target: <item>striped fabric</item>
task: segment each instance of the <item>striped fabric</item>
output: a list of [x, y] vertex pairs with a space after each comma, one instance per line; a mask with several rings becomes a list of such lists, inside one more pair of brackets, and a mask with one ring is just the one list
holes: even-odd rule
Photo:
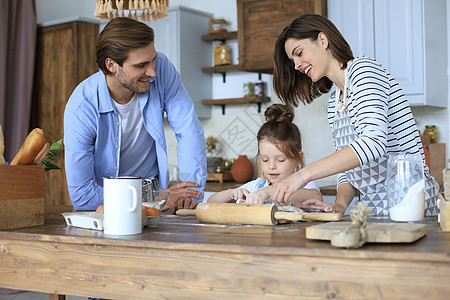
[[369, 205], [375, 215], [388, 215], [386, 186], [385, 186], [387, 159], [390, 154], [421, 154], [426, 177], [426, 215], [437, 215], [436, 198], [437, 193], [434, 182], [434, 178], [430, 176], [428, 168], [425, 164], [425, 158], [418, 130], [410, 108], [401, 88], [394, 78], [379, 64], [373, 58], [363, 57], [358, 57], [348, 64], [348, 84], [346, 104], [348, 105], [346, 110], [342, 112], [336, 112], [335, 108], [336, 98], [336, 93], [331, 94], [328, 104], [328, 120], [333, 132], [333, 138], [337, 151], [347, 146], [352, 147], [360, 162], [360, 166], [338, 175], [338, 186], [345, 182], [349, 182], [360, 191], [361, 199]]

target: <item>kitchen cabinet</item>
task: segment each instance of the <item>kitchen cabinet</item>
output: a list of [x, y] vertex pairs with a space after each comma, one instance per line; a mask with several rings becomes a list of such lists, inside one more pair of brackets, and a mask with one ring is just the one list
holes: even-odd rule
[[[37, 38], [35, 72], [33, 87], [32, 115], [31, 126], [43, 128], [47, 142], [52, 143], [63, 138], [63, 118], [65, 105], [74, 89], [79, 83], [92, 74], [98, 71], [95, 55], [95, 47], [99, 30], [99, 25], [97, 21], [92, 21], [82, 18], [74, 18], [40, 24], [37, 31]], [[71, 201], [68, 194], [64, 168], [64, 156], [62, 151], [58, 156], [61, 162], [62, 169], [45, 172], [45, 205], [70, 205]]]
[[380, 63], [396, 78], [403, 90], [411, 106], [426, 106], [447, 107], [447, 67], [446, 0], [398, 0], [394, 1], [382, 0], [335, 0], [328, 2], [328, 17], [339, 29], [351, 46], [355, 57], [363, 55], [373, 57]]
[[327, 12], [327, 0], [237, 0], [238, 22], [238, 35], [239, 57], [240, 70], [261, 73], [273, 73], [273, 52], [275, 43], [279, 35], [285, 27], [291, 23], [293, 19], [302, 14], [309, 13], [321, 14], [326, 16]]
[[155, 46], [156, 50], [165, 54], [174, 65], [181, 76], [183, 82], [194, 104], [196, 113], [199, 118], [211, 118], [211, 107], [203, 104], [203, 99], [209, 99], [212, 95], [212, 74], [202, 72], [201, 66], [206, 66], [210, 64], [212, 59], [212, 48], [210, 42], [202, 40], [202, 35], [208, 33], [210, 14], [180, 6], [169, 8], [168, 16], [160, 20], [145, 23], [155, 30]]

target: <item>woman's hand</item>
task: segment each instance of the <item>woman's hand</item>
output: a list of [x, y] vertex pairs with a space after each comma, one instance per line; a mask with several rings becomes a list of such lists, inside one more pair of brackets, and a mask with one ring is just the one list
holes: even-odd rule
[[280, 206], [290, 205], [289, 197], [298, 190], [304, 187], [306, 184], [299, 172], [296, 172], [277, 182], [272, 185], [273, 187], [270, 196], [275, 205]]
[[232, 190], [231, 190], [230, 194], [230, 198], [237, 201], [237, 200], [241, 199], [246, 200], [248, 196], [250, 193], [247, 189], [237, 188]]
[[303, 202], [295, 205], [295, 206], [303, 209], [309, 212], [317, 211], [320, 212], [331, 212], [344, 213], [346, 209], [340, 205], [327, 203], [320, 200], [314, 199], [308, 199], [310, 200], [306, 200]]
[[272, 186], [266, 186], [266, 187], [259, 189], [249, 194], [246, 200], [246, 204], [262, 204], [267, 200], [270, 198], [270, 193], [272, 189]]

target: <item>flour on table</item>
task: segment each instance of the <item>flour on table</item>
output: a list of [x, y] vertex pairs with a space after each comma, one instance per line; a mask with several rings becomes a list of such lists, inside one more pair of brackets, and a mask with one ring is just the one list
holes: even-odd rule
[[424, 204], [425, 198], [424, 190], [425, 184], [424, 180], [419, 181], [410, 188], [404, 198], [399, 203], [394, 206], [389, 208], [389, 214], [391, 219], [395, 221], [419, 221], [423, 219], [424, 215], [425, 203]]
[[[280, 206], [278, 207], [278, 211], [287, 212], [304, 213], [305, 213], [305, 211], [290, 204], [291, 205]], [[245, 200], [243, 199], [238, 199], [236, 202], [236, 204], [245, 204]]]
[[306, 212], [300, 208], [298, 208], [290, 204], [291, 205], [282, 206], [278, 207], [278, 211], [289, 212], [302, 213]]

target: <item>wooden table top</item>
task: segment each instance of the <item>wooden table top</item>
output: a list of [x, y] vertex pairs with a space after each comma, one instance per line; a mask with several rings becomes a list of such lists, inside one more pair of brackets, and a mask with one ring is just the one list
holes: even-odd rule
[[[362, 299], [442, 299], [450, 294], [448, 279], [450, 275], [450, 232], [442, 232], [435, 217], [427, 217], [424, 222], [427, 226], [427, 235], [415, 242], [408, 244], [366, 244], [358, 249], [343, 249], [332, 247], [329, 241], [307, 240], [304, 229], [319, 222], [304, 222], [272, 226], [210, 224], [201, 224], [192, 216], [163, 215], [158, 227], [144, 228], [142, 234], [131, 236], [105, 236], [103, 232], [66, 226], [60, 211], [71, 210], [67, 208], [48, 209], [44, 225], [26, 228], [0, 231], [0, 287], [44, 292], [56, 295], [62, 294], [113, 299], [234, 299], [238, 298], [255, 299]], [[370, 218], [369, 223], [388, 223], [388, 218]]]
[[[77, 243], [93, 243], [101, 245], [125, 245], [133, 247], [157, 247], [171, 249], [175, 248], [180, 249], [225, 250], [235, 252], [259, 252], [267, 254], [274, 253], [320, 255], [326, 255], [350, 257], [387, 257], [397, 259], [437, 260], [450, 262], [450, 232], [442, 232], [436, 217], [426, 217], [424, 222], [427, 226], [427, 235], [415, 242], [407, 244], [366, 244], [362, 248], [349, 251], [331, 246], [329, 241], [310, 240], [306, 238], [305, 229], [321, 222], [302, 222], [272, 226], [256, 225], [239, 225], [199, 223], [194, 216], [180, 216], [168, 214], [162, 214], [160, 224], [156, 227], [144, 228], [142, 234], [131, 236], [105, 236], [102, 231], [92, 230], [67, 226], [60, 211], [71, 211], [71, 207], [59, 207], [46, 210], [45, 225], [18, 229], [0, 231], [0, 238], [8, 238]], [[368, 219], [368, 223], [390, 223], [389, 217], [372, 217]], [[343, 221], [350, 221], [348, 215]]]

